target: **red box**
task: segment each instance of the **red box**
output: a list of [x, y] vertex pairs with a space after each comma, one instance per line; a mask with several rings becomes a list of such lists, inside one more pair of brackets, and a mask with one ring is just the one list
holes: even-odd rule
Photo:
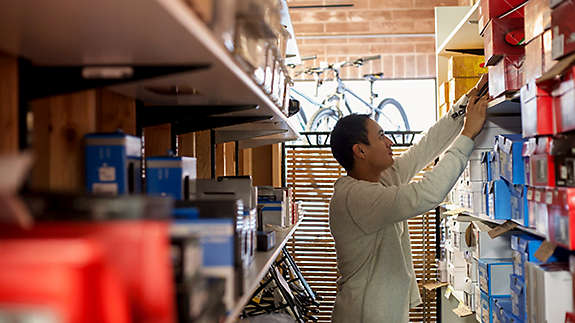
[[537, 211], [537, 202], [535, 198], [535, 192], [537, 189], [533, 187], [529, 186], [528, 188], [527, 195], [528, 205], [529, 227], [532, 228], [536, 228], [537, 224], [536, 209]]
[[536, 139], [534, 138], [528, 138], [530, 139], [523, 142], [522, 154], [524, 165], [525, 181], [525, 185], [530, 186], [532, 186], [532, 174], [530, 160], [530, 156], [534, 153], [536, 146]]
[[[479, 33], [483, 33], [485, 28], [493, 18], [496, 18], [508, 12], [512, 9], [515, 8], [526, 1], [524, 0], [508, 0], [504, 1], [498, 0], [481, 0], [479, 8]], [[524, 13], [522, 7], [508, 16], [513, 17], [523, 17]]]
[[544, 73], [550, 70], [557, 62], [557, 61], [552, 58], [552, 30], [548, 30], [543, 33], [543, 73]]
[[546, 192], [546, 201], [548, 205], [549, 227], [549, 236], [551, 241], [570, 250], [575, 250], [575, 233], [575, 219], [575, 189], [571, 188], [557, 188]]
[[174, 292], [170, 259], [170, 248], [168, 234], [168, 223], [156, 221], [106, 221], [102, 222], [46, 222], [38, 224], [30, 230], [19, 230], [14, 228], [0, 227], [0, 235], [3, 239], [10, 238], [35, 238], [39, 237], [74, 238], [90, 239], [101, 246], [105, 259], [119, 274], [126, 286], [132, 311], [131, 316], [135, 322], [158, 323], [171, 323], [175, 321]]
[[489, 79], [489, 93], [491, 97], [495, 98], [507, 92], [511, 92], [519, 90], [523, 82], [523, 70], [524, 56], [506, 56], [495, 66], [489, 66], [489, 71], [488, 75]]
[[575, 65], [568, 70], [563, 79], [555, 88], [552, 92], [553, 98], [555, 125], [556, 134], [558, 133], [575, 130]]
[[569, 0], [570, 1], [565, 1], [552, 10], [552, 29], [553, 33], [552, 48], [552, 57], [555, 59], [565, 56], [575, 51], [575, 1]]
[[513, 45], [510, 43], [519, 43], [523, 39], [524, 18], [514, 18], [506, 17], [502, 19], [493, 18], [484, 31], [482, 35], [484, 39], [484, 46], [486, 66], [494, 66], [505, 56], [524, 56], [524, 45]]
[[531, 185], [538, 187], [555, 187], [555, 161], [554, 156], [551, 155], [551, 147], [552, 137], [549, 136], [545, 137], [538, 137], [534, 140], [536, 141], [534, 153], [529, 157], [530, 162], [531, 180]]
[[525, 45], [525, 52], [524, 73], [526, 82], [536, 79], [543, 74], [544, 64], [543, 35], [539, 35], [531, 40], [530, 42]]
[[[565, 319], [565, 323], [575, 323], [575, 314], [573, 313], [567, 312], [566, 315]], [[573, 283], [574, 287], [574, 295], [575, 293], [575, 278]]]
[[521, 108], [523, 137], [531, 137], [537, 135], [551, 135], [555, 133], [554, 127], [555, 123], [553, 119], [553, 100], [551, 93], [536, 85], [535, 80], [533, 79], [521, 87]]
[[551, 10], [549, 4], [549, 0], [529, 0], [524, 8], [525, 18], [525, 42], [529, 42], [536, 37], [540, 36], [544, 31], [550, 28], [551, 24]]
[[33, 239], [21, 239], [1, 240], [0, 245], [0, 299], [3, 309], [24, 309], [28, 311], [41, 310], [38, 315], [56, 316], [56, 322], [69, 323], [130, 323], [128, 299], [123, 285], [117, 273], [105, 261], [100, 246], [89, 239], [50, 239], [35, 238]]

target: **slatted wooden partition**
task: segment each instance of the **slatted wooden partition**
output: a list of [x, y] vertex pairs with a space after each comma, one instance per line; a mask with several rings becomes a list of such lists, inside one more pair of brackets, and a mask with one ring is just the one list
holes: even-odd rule
[[[328, 205], [333, 192], [333, 186], [338, 177], [345, 175], [345, 171], [333, 157], [329, 148], [323, 147], [305, 147], [299, 146], [291, 147], [287, 146], [285, 155], [286, 169], [286, 184], [294, 188], [295, 200], [302, 201], [305, 215], [304, 220], [288, 244], [288, 248], [292, 253], [304, 275], [312, 287], [323, 299], [320, 307], [319, 322], [331, 322], [330, 318], [335, 299], [336, 291], [337, 269], [334, 242], [329, 230], [328, 219]], [[411, 238], [415, 271], [420, 287], [423, 281], [435, 280], [437, 267], [435, 259], [436, 243], [436, 220], [435, 211], [408, 221]], [[437, 318], [436, 292], [428, 292], [420, 288], [424, 303], [410, 313], [410, 322], [436, 322]], [[407, 148], [400, 147], [393, 150], [397, 155]], [[424, 175], [423, 171], [413, 180], [418, 180]]]

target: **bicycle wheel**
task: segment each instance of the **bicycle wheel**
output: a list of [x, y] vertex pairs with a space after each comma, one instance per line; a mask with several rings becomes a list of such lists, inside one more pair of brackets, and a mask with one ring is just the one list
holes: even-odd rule
[[388, 131], [407, 131], [411, 130], [407, 116], [403, 108], [399, 102], [392, 98], [386, 98], [380, 102], [378, 106], [374, 116], [376, 122], [381, 126], [383, 130]]
[[[341, 112], [331, 107], [325, 107], [316, 111], [311, 117], [307, 127], [307, 131], [316, 132], [331, 132], [337, 122], [341, 117]], [[327, 143], [327, 136], [321, 135], [316, 135], [317, 140], [316, 144], [322, 145]]]

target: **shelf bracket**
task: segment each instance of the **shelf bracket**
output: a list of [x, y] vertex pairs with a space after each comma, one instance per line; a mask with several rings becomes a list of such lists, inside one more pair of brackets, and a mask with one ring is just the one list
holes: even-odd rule
[[255, 110], [260, 108], [256, 105], [226, 105], [204, 106], [155, 106], [147, 106], [139, 107], [137, 111], [138, 119], [144, 127], [157, 125], [165, 123], [171, 123], [176, 122], [185, 123], [202, 118], [228, 113]]
[[177, 65], [168, 65], [164, 66], [152, 65], [97, 65], [75, 66], [44, 66], [34, 65], [26, 60], [20, 60], [19, 68], [21, 77], [23, 84], [21, 88], [22, 93], [27, 100], [31, 100], [39, 98], [85, 90], [105, 87], [169, 75], [172, 74], [182, 73], [209, 68], [211, 64]]

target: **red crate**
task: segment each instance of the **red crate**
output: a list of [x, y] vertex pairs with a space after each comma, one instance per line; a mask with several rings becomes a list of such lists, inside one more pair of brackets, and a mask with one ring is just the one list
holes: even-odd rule
[[[525, 2], [525, 0], [508, 0], [504, 1], [498, 0], [481, 0], [479, 8], [479, 32], [482, 33], [491, 20], [500, 16], [508, 12], [512, 9], [516, 7]], [[521, 8], [509, 15], [512, 17], [523, 17], [524, 13], [523, 8]]]
[[491, 97], [495, 98], [507, 92], [511, 92], [519, 90], [523, 82], [523, 70], [524, 56], [507, 56], [495, 66], [490, 66], [488, 75], [489, 81], [489, 93]]
[[575, 1], [571, 0], [563, 2], [552, 10], [552, 22], [551, 22], [553, 34], [553, 46], [552, 53], [553, 59], [558, 59], [571, 53], [575, 52]]
[[558, 133], [575, 130], [575, 66], [573, 66], [565, 75], [562, 80], [555, 88], [552, 92], [555, 123], [555, 127], [556, 133]]
[[124, 286], [117, 272], [106, 263], [100, 245], [91, 239], [64, 239], [35, 237], [31, 239], [17, 239], [1, 240], [0, 245], [0, 300], [4, 310], [27, 309], [28, 313], [40, 308], [39, 317], [55, 315], [57, 322], [68, 323], [130, 323], [128, 300]]
[[175, 319], [174, 292], [170, 259], [170, 249], [168, 233], [168, 223], [156, 221], [105, 221], [103, 222], [48, 222], [40, 223], [30, 230], [19, 230], [14, 228], [0, 227], [0, 235], [2, 239], [27, 237], [28, 238], [78, 238], [89, 239], [99, 244], [102, 248], [105, 260], [119, 273], [121, 279], [125, 282], [130, 302], [131, 314], [135, 322], [158, 323], [172, 323]]
[[484, 39], [485, 61], [487, 66], [495, 66], [504, 56], [524, 56], [524, 45], [514, 45], [520, 43], [524, 37], [523, 31], [524, 25], [524, 18], [514, 18], [506, 17], [502, 19], [493, 18], [484, 31], [482, 35]]
[[555, 133], [555, 123], [553, 117], [553, 99], [550, 92], [536, 85], [534, 78], [521, 88], [521, 101], [522, 129], [524, 137], [531, 137], [537, 135], [551, 135]]
[[570, 250], [575, 250], [575, 235], [571, 233], [575, 233], [575, 189], [571, 188], [556, 188], [547, 192], [546, 197], [548, 206], [549, 226], [549, 236], [551, 241]]

